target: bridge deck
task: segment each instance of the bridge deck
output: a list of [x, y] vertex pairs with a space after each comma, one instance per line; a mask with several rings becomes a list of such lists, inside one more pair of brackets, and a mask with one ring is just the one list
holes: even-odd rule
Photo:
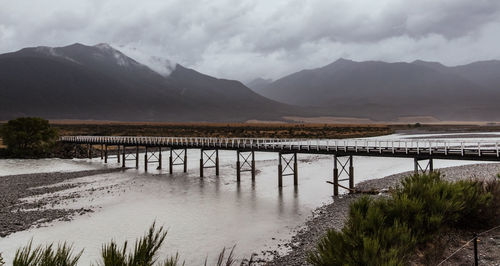
[[483, 161], [500, 161], [499, 142], [495, 141], [421, 140], [382, 140], [360, 139], [336, 140], [306, 139], [273, 139], [251, 138], [211, 138], [189, 137], [143, 137], [99, 136], [63, 136], [60, 141], [68, 143], [80, 144], [137, 146], [156, 147], [167, 147], [171, 149], [187, 149], [191, 148], [248, 151], [317, 154], [330, 154], [340, 156], [400, 157], [406, 158], [431, 159], [474, 160]]

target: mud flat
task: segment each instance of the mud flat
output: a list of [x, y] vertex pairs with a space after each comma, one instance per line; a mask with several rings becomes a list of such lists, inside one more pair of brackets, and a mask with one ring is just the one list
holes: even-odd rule
[[[100, 174], [122, 171], [122, 169], [101, 169], [73, 172], [65, 172], [43, 173], [25, 174], [4, 176], [0, 176], [0, 237], [4, 237], [15, 232], [25, 230], [33, 226], [60, 219], [69, 219], [76, 214], [81, 214], [93, 211], [89, 209], [55, 209], [46, 207], [61, 201], [63, 198], [55, 197], [40, 197], [40, 199], [30, 200], [24, 200], [26, 198], [44, 194], [49, 194], [64, 190], [78, 186], [78, 183], [70, 184], [57, 184], [70, 179]], [[80, 197], [76, 192], [65, 197], [65, 199]]]
[[[326, 233], [328, 229], [341, 230], [346, 220], [349, 210], [349, 206], [353, 201], [362, 196], [359, 194], [353, 194], [335, 198], [333, 203], [322, 206], [315, 210], [302, 229], [299, 229], [290, 242], [283, 244], [291, 251], [285, 255], [281, 256], [272, 251], [267, 252], [274, 255], [274, 259], [267, 264], [272, 265], [307, 265], [307, 253], [315, 248], [318, 242]], [[500, 171], [500, 163], [492, 163], [490, 164], [477, 164], [445, 168], [439, 169], [445, 179], [451, 181], [469, 178], [484, 179], [495, 178]], [[484, 265], [500, 265], [500, 230], [496, 230], [491, 232], [483, 237], [485, 240], [482, 244], [482, 249], [488, 253], [483, 258]], [[392, 175], [383, 178], [365, 181], [356, 185], [357, 189], [363, 190], [376, 189], [381, 190], [398, 185], [405, 176], [414, 173], [410, 171]], [[448, 238], [456, 241], [451, 243], [444, 254], [450, 254], [454, 251], [453, 247], [471, 237], [465, 232], [453, 232]], [[455, 259], [453, 263], [467, 263], [472, 257], [470, 252], [464, 253], [460, 257]], [[374, 195], [371, 197], [380, 197], [380, 195]]]

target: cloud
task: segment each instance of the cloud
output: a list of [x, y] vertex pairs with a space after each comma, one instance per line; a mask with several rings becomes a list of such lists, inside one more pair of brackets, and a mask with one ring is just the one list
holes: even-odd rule
[[417, 1], [389, 0], [334, 0], [330, 1], [314, 0], [249, 0], [245, 1], [223, 0], [153, 0], [147, 1], [117, 0], [16, 1], [0, 0], [0, 52], [8, 52], [28, 46], [60, 46], [78, 42], [93, 44], [105, 42], [124, 47], [133, 47], [148, 54], [176, 62], [214, 76], [248, 81], [256, 77], [277, 78], [298, 70], [322, 66], [342, 57], [361, 60], [411, 61], [417, 59], [433, 60], [453, 65], [488, 59], [500, 59], [500, 52], [498, 48], [500, 27], [500, 0], [421, 0]]

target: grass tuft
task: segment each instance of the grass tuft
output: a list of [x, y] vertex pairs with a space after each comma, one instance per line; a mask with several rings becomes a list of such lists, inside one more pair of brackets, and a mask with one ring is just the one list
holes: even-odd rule
[[73, 250], [72, 246], [65, 243], [57, 246], [56, 250], [52, 244], [42, 247], [41, 245], [34, 248], [31, 240], [26, 246], [17, 250], [13, 262], [13, 266], [44, 266], [48, 265], [53, 266], [72, 266], [77, 265], [78, 261], [83, 253], [83, 250], [76, 254], [73, 254]]
[[[153, 266], [157, 261], [157, 254], [165, 239], [167, 234], [163, 227], [156, 229], [155, 223], [153, 223], [146, 235], [136, 240], [133, 252], [127, 254], [127, 249], [128, 243], [125, 241], [121, 250], [113, 240], [108, 245], [104, 245], [101, 252], [102, 258], [102, 265], [107, 266]], [[172, 257], [157, 265], [171, 266], [175, 266], [179, 264], [179, 257], [177, 253], [176, 257]]]

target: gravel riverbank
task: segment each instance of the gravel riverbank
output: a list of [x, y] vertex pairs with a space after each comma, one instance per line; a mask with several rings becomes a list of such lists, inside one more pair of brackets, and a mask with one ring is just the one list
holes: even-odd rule
[[15, 232], [24, 230], [42, 223], [48, 222], [59, 219], [69, 219], [70, 216], [76, 213], [81, 214], [92, 211], [88, 209], [52, 209], [44, 207], [52, 201], [58, 199], [42, 197], [33, 201], [25, 201], [24, 198], [31, 197], [48, 193], [52, 193], [77, 186], [79, 184], [74, 184], [54, 185], [67, 180], [82, 177], [113, 172], [122, 171], [122, 169], [103, 169], [101, 170], [93, 170], [73, 172], [40, 173], [32, 174], [27, 174], [4, 176], [0, 176], [0, 237], [4, 237]]
[[[307, 253], [315, 248], [318, 242], [326, 233], [328, 229], [341, 230], [345, 222], [351, 202], [360, 197], [360, 194], [346, 195], [334, 198], [333, 202], [316, 209], [313, 214], [306, 223], [304, 228], [299, 230], [292, 238], [291, 242], [284, 244], [292, 250], [284, 256], [275, 255], [274, 259], [267, 264], [272, 265], [309, 265], [306, 263]], [[456, 180], [470, 178], [483, 179], [494, 178], [500, 171], [500, 163], [492, 163], [490, 164], [477, 164], [439, 169], [446, 180]], [[413, 173], [411, 171], [388, 176], [380, 179], [364, 181], [356, 185], [356, 189], [365, 190], [375, 189], [379, 190], [394, 187], [399, 184], [403, 177]], [[372, 197], [377, 197], [377, 195], [372, 195]]]

